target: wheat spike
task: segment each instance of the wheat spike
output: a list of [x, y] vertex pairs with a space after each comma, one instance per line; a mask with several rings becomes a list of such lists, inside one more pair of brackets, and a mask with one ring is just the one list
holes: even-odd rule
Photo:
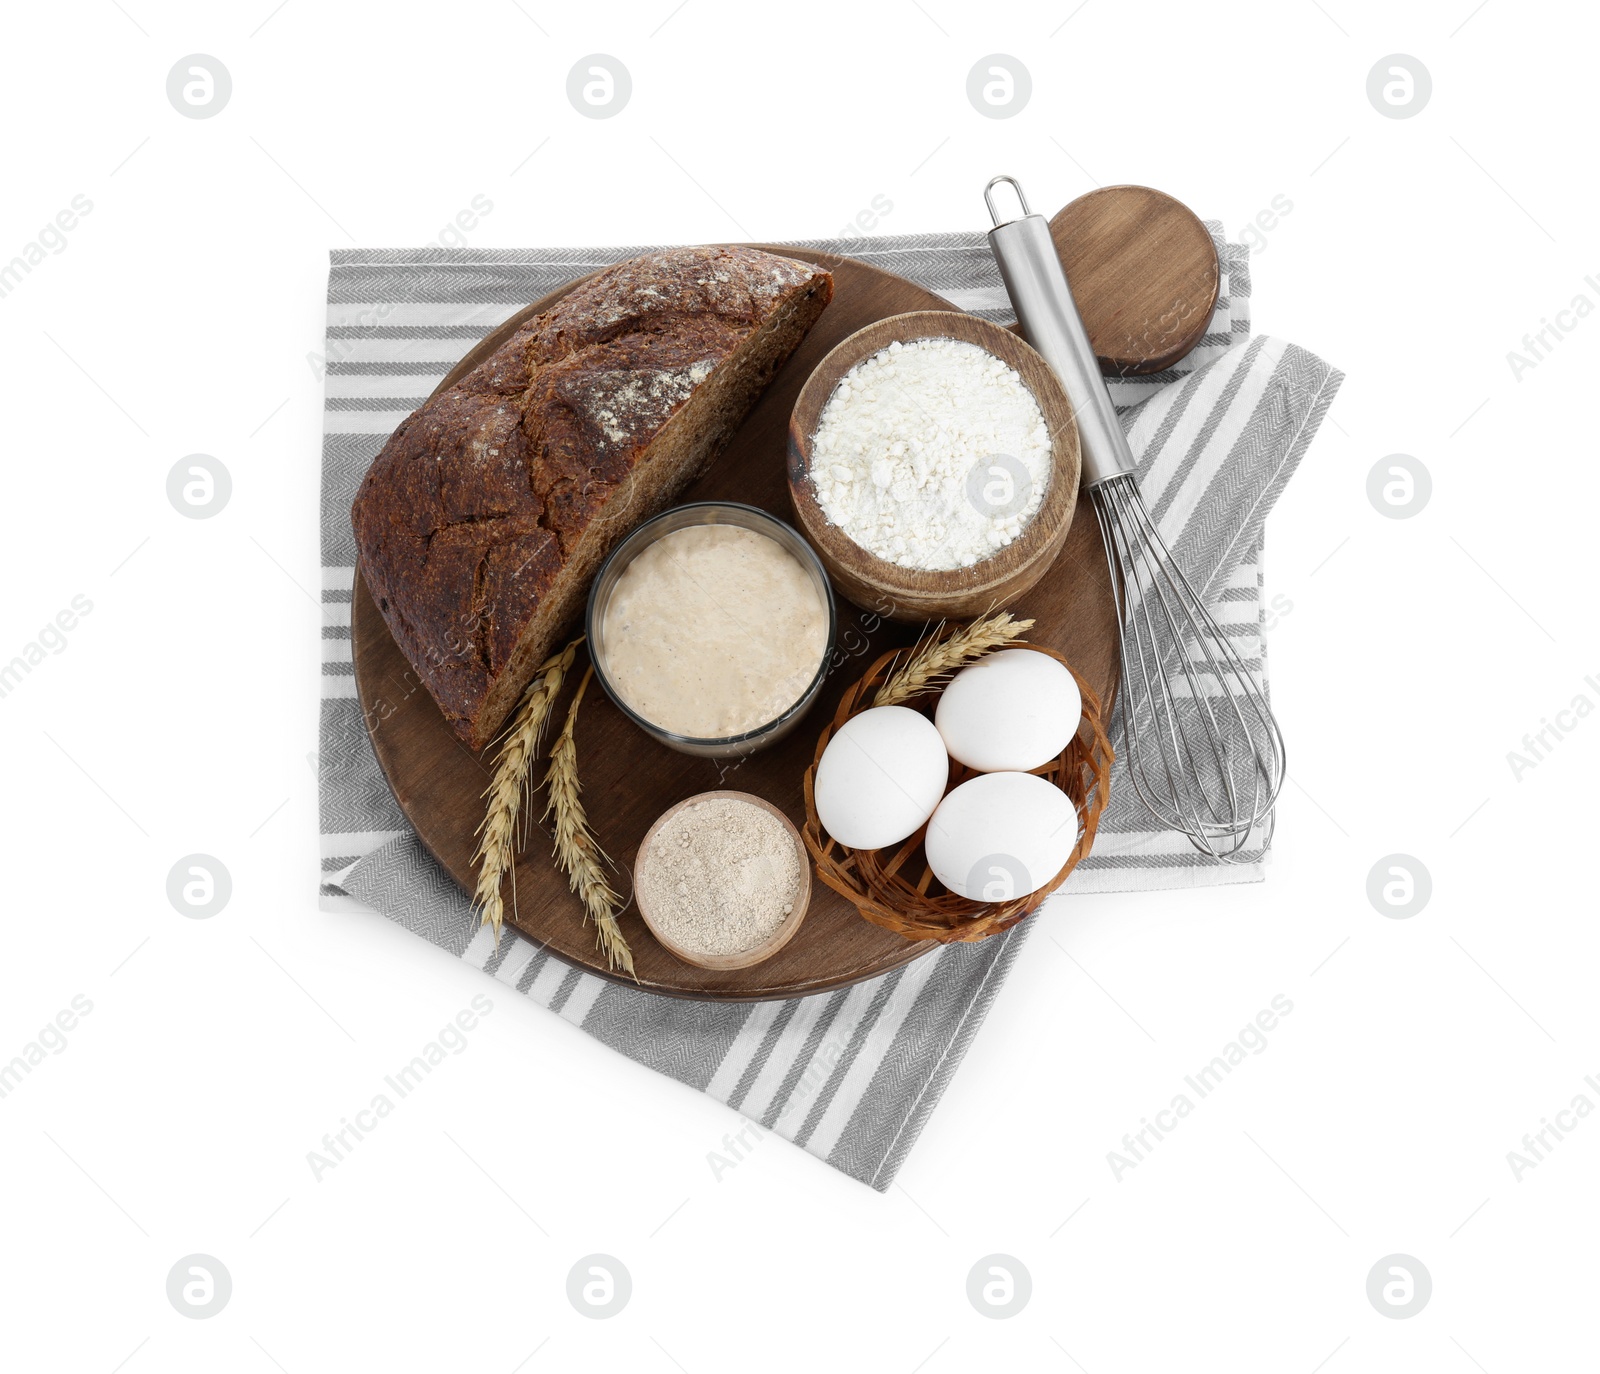
[[945, 639], [940, 637], [944, 627], [942, 622], [912, 648], [907, 659], [887, 677], [873, 699], [873, 706], [895, 705], [938, 686], [957, 669], [997, 648], [1019, 640], [1035, 623], [1032, 619], [1016, 620], [1007, 612], [983, 616]]
[[622, 900], [611, 886], [605, 870], [610, 862], [593, 835], [581, 800], [575, 739], [575, 728], [581, 702], [593, 674], [592, 664], [586, 671], [569, 706], [564, 727], [551, 752], [545, 783], [547, 791], [545, 818], [555, 815], [554, 845], [557, 862], [567, 873], [572, 891], [580, 898], [587, 918], [595, 921], [597, 945], [612, 969], [620, 968], [635, 977], [631, 952], [616, 919]]
[[514, 875], [513, 852], [519, 815], [523, 814], [529, 774], [549, 714], [583, 639], [582, 635], [544, 662], [526, 689], [514, 720], [500, 742], [491, 783], [484, 793], [487, 803], [484, 820], [478, 828], [479, 843], [472, 860], [479, 871], [472, 904], [481, 912], [481, 921], [493, 927], [497, 945], [504, 920], [502, 882], [507, 871]]

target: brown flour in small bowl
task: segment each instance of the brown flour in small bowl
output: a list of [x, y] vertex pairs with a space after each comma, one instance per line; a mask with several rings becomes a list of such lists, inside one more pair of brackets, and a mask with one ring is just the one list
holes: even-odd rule
[[777, 816], [749, 802], [726, 796], [710, 798], [682, 807], [663, 822], [653, 836], [636, 874], [636, 895], [658, 935], [690, 954], [716, 958], [735, 956], [758, 948], [772, 939], [792, 913], [801, 893], [803, 873], [794, 835]]

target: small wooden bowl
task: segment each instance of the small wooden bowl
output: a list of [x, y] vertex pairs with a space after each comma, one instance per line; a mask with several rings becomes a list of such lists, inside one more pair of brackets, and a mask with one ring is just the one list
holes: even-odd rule
[[[813, 370], [796, 400], [789, 425], [788, 486], [798, 525], [822, 561], [838, 590], [852, 602], [889, 619], [913, 622], [974, 617], [1023, 593], [1048, 572], [1064, 542], [1075, 511], [1080, 471], [1079, 443], [1072, 407], [1056, 375], [1040, 355], [1016, 335], [983, 319], [957, 312], [932, 310], [901, 314], [875, 322], [842, 340]], [[981, 347], [1015, 369], [1041, 408], [1052, 440], [1052, 479], [1040, 506], [1017, 539], [987, 559], [962, 569], [933, 571], [906, 568], [869, 553], [828, 520], [817, 501], [810, 475], [811, 443], [827, 400], [851, 368], [891, 344], [926, 338], [952, 338]]]
[[[985, 903], [944, 890], [927, 863], [924, 848], [926, 824], [897, 846], [874, 850], [855, 850], [838, 843], [822, 826], [813, 798], [816, 769], [832, 735], [854, 716], [868, 709], [904, 650], [883, 654], [842, 697], [831, 725], [822, 732], [803, 782], [806, 817], [803, 838], [822, 882], [851, 902], [866, 920], [913, 940], [968, 943], [1008, 930], [1042, 905], [1091, 849], [1108, 796], [1113, 751], [1103, 725], [1100, 698], [1062, 655], [1046, 646], [1019, 641], [1007, 646], [1044, 653], [1066, 666], [1078, 684], [1083, 711], [1077, 733], [1058, 757], [1031, 771], [1063, 790], [1073, 803], [1082, 824], [1079, 838], [1060, 871], [1039, 889], [1005, 902]], [[902, 702], [908, 707], [931, 712], [942, 684]], [[978, 774], [952, 760], [949, 791]]]
[[[633, 871], [634, 896], [640, 916], [660, 944], [676, 958], [691, 965], [714, 971], [736, 970], [753, 966], [775, 955], [791, 940], [804, 919], [811, 898], [811, 866], [805, 845], [798, 830], [786, 815], [774, 805], [755, 795], [733, 790], [715, 790], [694, 795], [672, 806], [654, 822], [639, 845]], [[736, 800], [757, 806], [779, 820], [794, 843], [800, 870], [800, 883], [791, 912], [766, 942], [736, 954], [721, 956], [702, 955], [685, 949], [664, 935], [654, 921], [642, 895], [639, 876], [658, 833], [666, 822], [687, 806], [718, 799]]]

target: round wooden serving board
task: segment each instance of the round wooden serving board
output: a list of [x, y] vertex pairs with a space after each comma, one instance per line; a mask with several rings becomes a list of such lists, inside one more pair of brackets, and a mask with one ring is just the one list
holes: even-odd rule
[[[932, 942], [912, 942], [863, 920], [843, 897], [816, 883], [806, 920], [786, 946], [767, 962], [742, 970], [710, 971], [679, 962], [654, 939], [632, 905], [629, 879], [640, 841], [664, 810], [695, 793], [731, 787], [766, 798], [798, 824], [804, 821], [802, 781], [818, 732], [832, 717], [842, 693], [884, 649], [914, 642], [918, 627], [897, 624], [842, 601], [835, 664], [808, 718], [788, 739], [739, 763], [724, 763], [682, 755], [655, 743], [629, 724], [603, 694], [590, 688], [581, 709], [576, 738], [584, 801], [599, 840], [616, 864], [616, 880], [630, 903], [619, 920], [632, 949], [639, 986], [657, 993], [704, 1000], [768, 1000], [821, 992], [883, 974], [937, 948]], [[357, 689], [375, 751], [397, 800], [426, 847], [467, 892], [475, 885], [472, 858], [491, 764], [459, 743], [391, 636], [357, 571], [352, 608], [353, 655]], [[787, 425], [796, 396], [812, 369], [837, 343], [863, 326], [895, 313], [956, 308], [912, 283], [851, 259], [783, 246], [755, 245], [826, 266], [834, 275], [835, 297], [708, 473], [684, 494], [683, 501], [738, 500], [793, 523], [786, 478]], [[1116, 625], [1101, 539], [1094, 519], [1077, 518], [1055, 565], [1038, 584], [1006, 609], [1038, 620], [1029, 638], [1063, 652], [1110, 709], [1118, 679]], [[597, 955], [593, 932], [552, 858], [548, 830], [535, 824], [515, 872], [516, 909], [509, 924], [572, 964], [623, 983]], [[498, 347], [525, 319], [548, 308], [571, 288], [570, 284], [512, 316], [469, 353], [438, 388], [445, 388]], [[1086, 318], [1107, 312], [1074, 281]], [[1145, 241], [1140, 251], [1160, 263], [1160, 249]], [[556, 709], [565, 711], [576, 669]], [[536, 819], [544, 801], [536, 792], [532, 808]]]

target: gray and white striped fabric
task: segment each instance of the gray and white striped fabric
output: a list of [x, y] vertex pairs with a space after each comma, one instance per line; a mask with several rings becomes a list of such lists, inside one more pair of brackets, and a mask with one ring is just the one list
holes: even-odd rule
[[[577, 276], [644, 249], [457, 250], [434, 247], [415, 250], [351, 250], [332, 253], [329, 287], [322, 500], [323, 660], [319, 774], [324, 907], [381, 912], [634, 1059], [712, 1096], [874, 1188], [887, 1189], [987, 1011], [1032, 924], [979, 944], [945, 947], [881, 978], [846, 989], [785, 1002], [734, 1005], [686, 1002], [612, 984], [570, 966], [524, 937], [494, 940], [476, 924], [465, 895], [426, 853], [403, 818], [371, 753], [354, 689], [349, 618], [355, 551], [348, 515], [358, 482], [385, 440], [471, 345], [518, 308]], [[1263, 519], [1304, 453], [1342, 377], [1299, 347], [1250, 335], [1248, 253], [1210, 225], [1224, 268], [1223, 293], [1202, 345], [1170, 372], [1110, 384], [1136, 455], [1145, 498], [1169, 543], [1248, 662], [1264, 671], [1261, 536]], [[1180, 837], [1151, 831], [1136, 799], [1115, 773], [1096, 847], [1052, 901], [1080, 892], [1148, 889], [1261, 879], [1265, 854], [1233, 867], [1203, 860]], [[983, 234], [949, 233], [803, 245], [850, 255], [914, 280], [965, 310], [1003, 322], [1012, 317]]]

